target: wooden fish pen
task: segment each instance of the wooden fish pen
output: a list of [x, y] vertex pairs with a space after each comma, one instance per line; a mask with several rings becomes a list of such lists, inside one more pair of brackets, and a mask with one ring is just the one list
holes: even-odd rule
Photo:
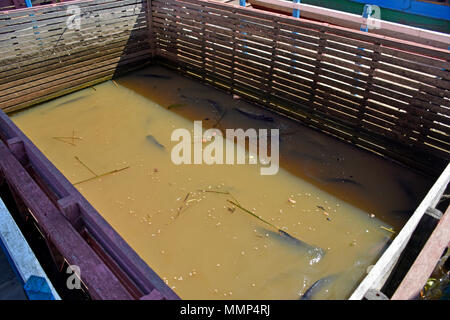
[[[9, 112], [110, 79], [114, 76], [147, 63], [151, 57], [146, 13], [147, 1], [101, 1], [72, 1], [66, 4], [46, 6], [0, 13], [0, 49], [2, 57], [0, 67], [0, 104], [2, 110]], [[92, 299], [178, 299], [177, 295], [160, 279], [72, 185], [12, 122], [5, 113], [1, 112], [0, 119], [0, 183], [7, 183], [23, 218], [35, 221], [46, 241], [58, 268], [62, 268], [65, 263], [79, 266], [82, 271], [81, 279]], [[70, 4], [80, 7], [83, 30], [69, 29], [66, 21], [74, 14], [68, 10]]]
[[[0, 177], [8, 183], [25, 215], [33, 214], [58, 258], [72, 256], [75, 263], [83, 263], [79, 257], [90, 257], [100, 264], [105, 277], [100, 281], [97, 277], [83, 279], [95, 298], [178, 298], [101, 217], [96, 211], [10, 120], [5, 114], [99, 83], [149, 63], [160, 63], [175, 69], [184, 74], [291, 118], [311, 127], [370, 151], [431, 175], [438, 176], [445, 168], [450, 158], [450, 61], [450, 35], [440, 35], [424, 44], [427, 32], [420, 33], [420, 39], [415, 43], [413, 34], [408, 34], [408, 40], [334, 25], [205, 0], [80, 0], [60, 4], [0, 12], [0, 106], [3, 111], [0, 115]], [[435, 208], [449, 181], [450, 171], [448, 167], [391, 246], [351, 298], [362, 299], [369, 290], [381, 288], [422, 217], [429, 207]], [[74, 252], [63, 239], [68, 233], [79, 246]]]

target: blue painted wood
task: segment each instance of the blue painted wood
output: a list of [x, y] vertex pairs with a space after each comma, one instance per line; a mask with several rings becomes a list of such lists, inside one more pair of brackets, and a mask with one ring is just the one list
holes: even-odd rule
[[[365, 5], [363, 10], [363, 14], [362, 17], [367, 19], [372, 12], [372, 6], [370, 5]], [[364, 25], [361, 25], [360, 31], [368, 32], [369, 28], [368, 24]]]
[[27, 7], [32, 7], [32, 3], [31, 0], [25, 0], [26, 6]]
[[[300, 18], [300, 10], [298, 9], [293, 9], [293, 17], [298, 18]], [[301, 3], [301, 0], [294, 0], [294, 3]]]
[[45, 278], [32, 275], [27, 281], [24, 287], [25, 292], [30, 300], [55, 300], [50, 288]]
[[23, 289], [23, 284], [21, 279], [17, 272], [13, 263], [4, 247], [2, 242], [0, 240], [0, 300], [27, 300], [27, 297]]
[[395, 10], [412, 14], [415, 14], [437, 19], [450, 20], [450, 6], [442, 4], [428, 2], [415, 0], [399, 0], [395, 1], [389, 0], [351, 0], [351, 1], [365, 4], [369, 2], [370, 4], [379, 6], [381, 8], [385, 8]]

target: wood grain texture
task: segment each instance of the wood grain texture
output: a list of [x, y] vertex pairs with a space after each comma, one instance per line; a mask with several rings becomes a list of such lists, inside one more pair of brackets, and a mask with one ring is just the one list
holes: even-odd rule
[[[0, 108], [7, 112], [15, 111], [75, 90], [83, 87], [88, 83], [96, 83], [100, 80], [110, 79], [145, 64], [150, 62], [154, 48], [149, 36], [148, 16], [149, 12], [147, 1], [137, 0], [114, 1], [110, 0], [98, 0], [94, 1], [76, 1], [55, 5], [16, 10], [0, 15]], [[74, 17], [68, 7], [75, 4], [80, 8], [80, 15]], [[70, 21], [79, 21], [80, 28], [71, 28]]]
[[343, 27], [280, 15], [207, 0], [152, 0], [153, 27], [157, 56], [178, 66], [185, 72], [196, 72], [200, 79], [235, 94], [244, 91], [253, 92], [253, 101], [261, 105], [301, 119], [308, 124], [377, 153], [385, 155], [429, 173], [438, 174], [450, 158], [450, 51], [428, 45], [353, 30]]

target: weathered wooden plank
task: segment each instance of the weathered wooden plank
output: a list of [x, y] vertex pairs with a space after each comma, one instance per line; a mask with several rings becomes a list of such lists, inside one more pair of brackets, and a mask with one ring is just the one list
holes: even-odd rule
[[[282, 96], [292, 95], [290, 99], [298, 99], [314, 112], [321, 112], [323, 118], [314, 120], [310, 114], [303, 117], [303, 121], [316, 124], [324, 118], [333, 116], [333, 120], [355, 128], [348, 136], [353, 136], [359, 126], [369, 132], [365, 139], [375, 141], [374, 133], [423, 151], [445, 146], [448, 139], [447, 119], [442, 116], [448, 113], [448, 63], [445, 51], [405, 42], [395, 46], [390, 39], [370, 36], [342, 28], [336, 29], [324, 24], [266, 14], [249, 9], [198, 0], [189, 1], [155, 0], [152, 9], [158, 16], [160, 39], [168, 38], [164, 45], [172, 54], [163, 51], [168, 59], [175, 58], [188, 64], [200, 74], [205, 71], [212, 72], [218, 68], [223, 75], [231, 75], [231, 92], [236, 92], [235, 83], [254, 92], [272, 92]], [[251, 94], [247, 97], [264, 104], [270, 99], [261, 100]], [[370, 148], [370, 142], [363, 142], [356, 134], [356, 142]], [[226, 63], [228, 58], [232, 68], [228, 68], [219, 64]], [[170, 43], [180, 37], [175, 47]], [[208, 49], [203, 45], [206, 41], [211, 43]], [[222, 79], [222, 83], [229, 83], [228, 79]], [[213, 55], [217, 47], [217, 58]], [[418, 143], [421, 136], [426, 138]], [[188, 38], [195, 39], [190, 44]]]
[[[291, 2], [272, 0], [250, 0], [251, 4], [267, 6], [273, 9], [286, 12], [291, 13], [294, 7], [298, 8], [303, 13], [302, 17], [315, 20], [324, 21], [334, 24], [355, 29], [359, 29], [361, 25], [367, 23], [363, 17], [353, 14], [306, 4], [295, 4]], [[393, 37], [400, 37], [406, 40], [447, 49], [450, 43], [450, 36], [440, 33], [382, 20], [376, 20], [379, 24], [379, 28], [372, 30], [370, 32]]]
[[130, 295], [120, 283], [116, 277], [111, 271], [99, 258], [70, 224], [68, 220], [62, 215], [41, 189], [9, 151], [4, 143], [0, 140], [0, 168], [10, 187], [19, 194], [28, 196], [22, 198], [25, 204], [31, 211], [38, 221], [45, 235], [56, 247], [71, 264], [90, 271], [81, 275], [83, 282], [89, 287], [91, 296], [95, 299], [131, 299]]
[[449, 233], [450, 235], [450, 206], [441, 219], [425, 245], [392, 297], [391, 300], [409, 300], [416, 299], [420, 294], [420, 292], [430, 276], [446, 248], [450, 246]]
[[425, 212], [436, 200], [440, 199], [445, 188], [448, 184], [450, 180], [450, 165], [448, 165], [409, 220], [396, 237], [388, 248], [374, 266], [366, 277], [360, 284], [351, 296], [349, 300], [361, 300], [365, 295], [369, 289], [380, 289], [390, 274], [401, 253], [404, 249], [412, 234]]

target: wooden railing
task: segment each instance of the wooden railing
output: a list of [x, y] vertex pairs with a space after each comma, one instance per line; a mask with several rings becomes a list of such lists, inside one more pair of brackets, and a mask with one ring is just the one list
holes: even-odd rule
[[[7, 112], [14, 111], [99, 82], [107, 80], [121, 73], [150, 62], [152, 50], [149, 40], [147, 12], [147, 2], [143, 0], [99, 0], [95, 1], [87, 0], [66, 3], [55, 6], [47, 6], [18, 10], [0, 14], [0, 108]], [[80, 9], [79, 14], [69, 8], [73, 3]]]
[[[25, 8], [27, 7], [26, 4], [25, 0], [0, 0], [0, 11], [7, 10], [11, 10]], [[33, 7], [38, 6], [52, 4], [56, 4], [66, 2], [75, 1], [77, 0], [31, 0], [31, 3]]]
[[[331, 9], [285, 0], [248, 0], [251, 5], [258, 8], [273, 10], [291, 15], [294, 8], [300, 10], [301, 17], [318, 21], [323, 21], [334, 25], [346, 27], [359, 30], [361, 26], [366, 24], [368, 20], [359, 15]], [[372, 28], [368, 31], [371, 33], [388, 36], [423, 44], [430, 45], [440, 48], [448, 49], [450, 45], [450, 35], [448, 34], [437, 32], [379, 19], [371, 18]]]
[[218, 87], [295, 118], [306, 124], [370, 150], [427, 171], [441, 172], [450, 158], [450, 106], [449, 102], [450, 76], [450, 51], [443, 49], [322, 23], [211, 1], [191, 0], [152, 0], [152, 25], [156, 41], [157, 55], [174, 64], [181, 70]]

